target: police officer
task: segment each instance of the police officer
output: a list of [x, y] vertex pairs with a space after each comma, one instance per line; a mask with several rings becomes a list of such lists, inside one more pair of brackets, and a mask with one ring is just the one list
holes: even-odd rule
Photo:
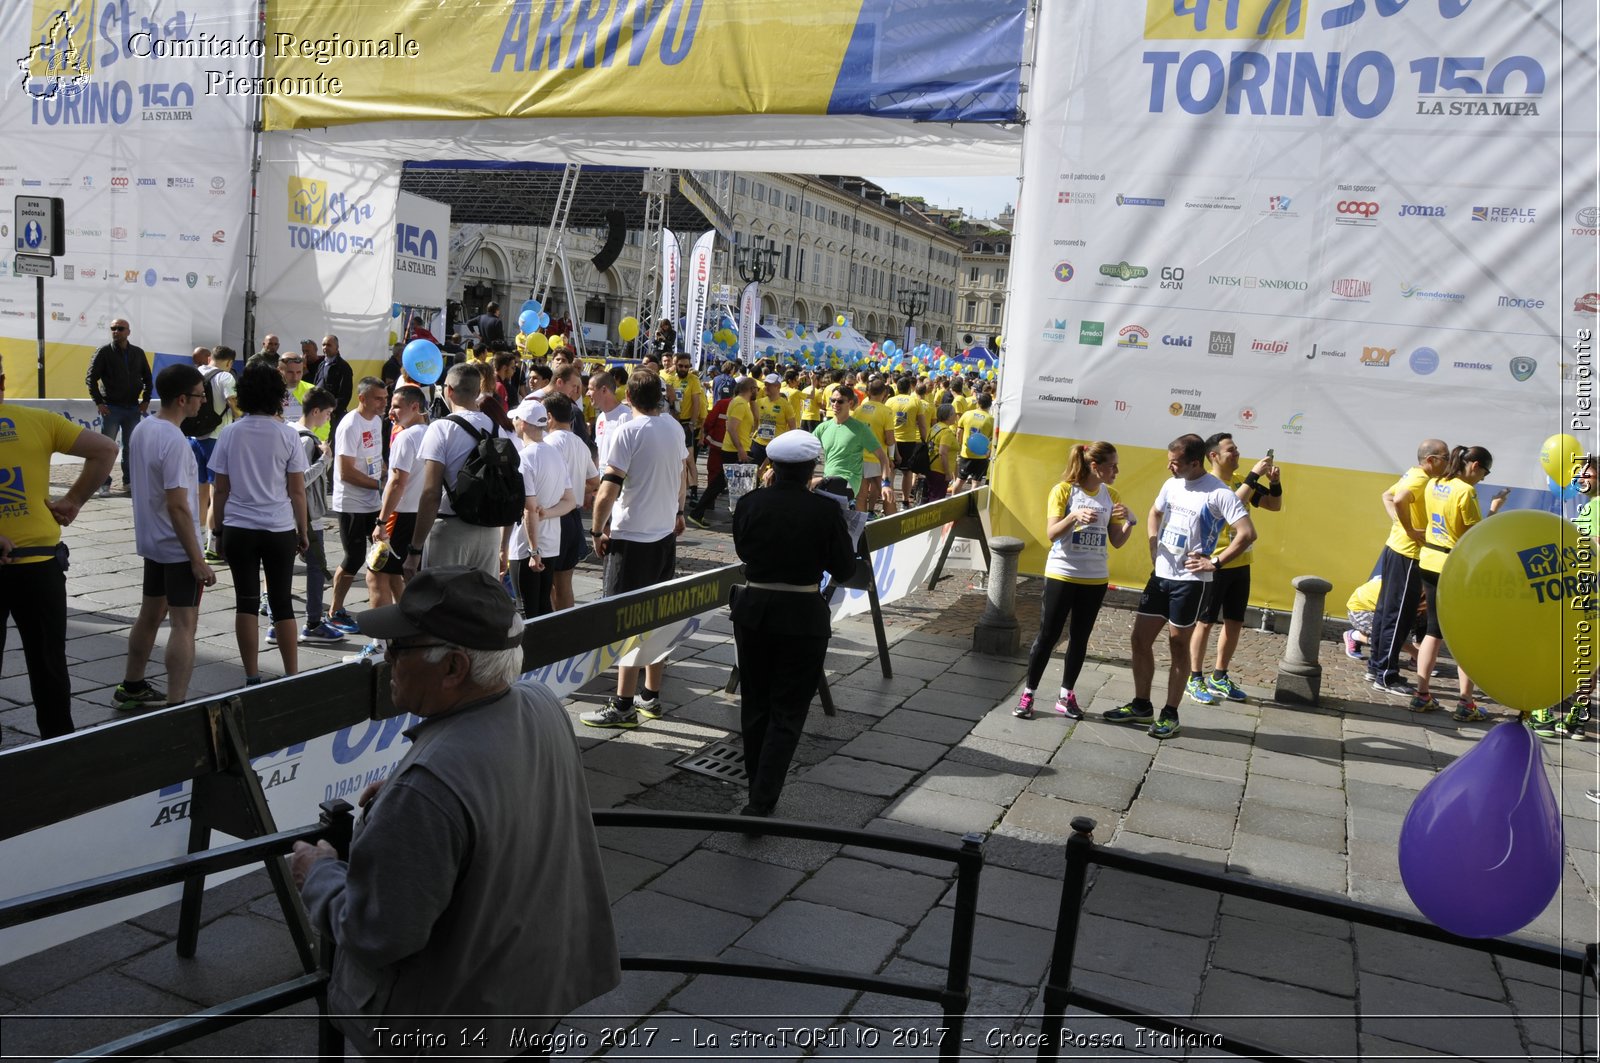
[[855, 568], [854, 550], [840, 505], [807, 490], [822, 448], [814, 436], [796, 429], [777, 436], [766, 450], [773, 469], [771, 485], [746, 494], [735, 511], [733, 525], [734, 547], [745, 566], [746, 584], [735, 592], [732, 610], [741, 686], [741, 722], [750, 799], [740, 814], [761, 817], [772, 815], [812, 700], [823, 678], [825, 654], [831, 632], [828, 606], [818, 591], [824, 569], [836, 583], [848, 578]]

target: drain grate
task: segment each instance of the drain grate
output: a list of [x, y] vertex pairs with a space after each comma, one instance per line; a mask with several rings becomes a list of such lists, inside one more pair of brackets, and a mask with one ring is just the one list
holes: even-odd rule
[[731, 783], [747, 783], [748, 778], [744, 765], [742, 747], [738, 744], [718, 741], [679, 760], [675, 766]]

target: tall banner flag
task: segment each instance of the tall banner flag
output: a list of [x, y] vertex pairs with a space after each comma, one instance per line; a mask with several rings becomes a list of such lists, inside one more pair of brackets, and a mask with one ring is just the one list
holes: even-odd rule
[[757, 324], [759, 323], [759, 282], [752, 281], [742, 290], [739, 303], [739, 342], [740, 360], [749, 365], [755, 358]]
[[687, 350], [691, 353], [695, 366], [699, 368], [705, 351], [704, 332], [710, 289], [715, 235], [715, 230], [707, 230], [697, 240], [691, 252], [688, 265], [688, 286], [684, 328], [687, 335]]
[[[1257, 512], [1251, 599], [1279, 610], [1292, 604], [1291, 578], [1311, 572], [1334, 581], [1333, 604], [1368, 577], [1390, 525], [1379, 496], [1413, 460], [1424, 437], [1489, 448], [1493, 474], [1478, 488], [1481, 509], [1504, 486], [1509, 506], [1548, 508], [1567, 485], [1549, 480], [1538, 457], [1547, 436], [1593, 424], [1573, 417], [1591, 400], [1592, 334], [1596, 318], [1596, 5], [1534, 0], [1511, 7], [1477, 1], [1101, 0], [1040, 6], [1034, 69], [1006, 332], [1008, 343], [994, 472], [997, 532], [1025, 539], [1024, 570], [1043, 571], [1046, 492], [1061, 476], [1073, 440], [1109, 440], [1120, 452], [1119, 493], [1141, 520], [1167, 476], [1165, 446], [1178, 435], [1231, 433], [1242, 455], [1241, 473], [1270, 452], [1283, 470], [1282, 512]], [[1112, 582], [1140, 587], [1151, 569], [1144, 548], [1113, 551]]]
[[[427, 308], [424, 323], [431, 321], [435, 311], [444, 311], [447, 299], [447, 269], [451, 211], [449, 205], [402, 191], [397, 196], [394, 241], [394, 268], [392, 301], [396, 310], [407, 308]], [[407, 320], [394, 322], [394, 330], [403, 338], [406, 334]]]
[[[664, 228], [662, 235], [661, 291], [657, 314], [658, 318], [669, 321], [676, 327], [678, 319], [679, 293], [679, 273], [681, 266], [681, 250], [676, 234]], [[683, 338], [680, 334], [678, 348], [683, 349]]]
[[[242, 316], [250, 199], [251, 144], [255, 97], [212, 91], [217, 81], [253, 77], [258, 60], [232, 46], [259, 31], [254, 0], [73, 0], [15, 0], [0, 6], [0, 60], [10, 72], [0, 90], [0, 237], [10, 244], [16, 194], [58, 197], [65, 201], [66, 253], [57, 259], [55, 277], [45, 281], [46, 392], [49, 397], [82, 396], [88, 360], [109, 338], [109, 320], [124, 316], [157, 370], [174, 361], [187, 362], [194, 347], [237, 341], [222, 334], [223, 319]], [[13, 397], [35, 397], [38, 322], [34, 278], [14, 277], [9, 253], [0, 260], [0, 349], [10, 368], [8, 393]], [[201, 48], [200, 42], [223, 42], [227, 47]]]
[[[323, 0], [274, 0], [267, 8], [267, 129], [309, 128], [383, 120], [647, 116], [667, 117], [746, 114], [865, 116], [944, 122], [1016, 122], [1027, 0], [812, 0], [804, 6], [804, 47], [797, 47], [794, 7], [769, 0], [610, 0], [483, 3], [478, 0], [390, 0], [381, 4], [329, 5]], [[462, 77], [473, 85], [473, 92], [459, 92]]]

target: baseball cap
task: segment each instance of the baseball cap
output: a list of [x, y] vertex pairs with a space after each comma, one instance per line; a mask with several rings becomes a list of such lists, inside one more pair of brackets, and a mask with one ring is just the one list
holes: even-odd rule
[[776, 373], [769, 373], [764, 378], [764, 382], [768, 384], [782, 384], [782, 377]]
[[548, 423], [548, 414], [544, 406], [534, 398], [526, 398], [511, 412], [510, 417], [514, 420], [519, 420], [537, 427], [545, 427]]
[[375, 639], [397, 639], [427, 634], [457, 646], [480, 650], [510, 649], [521, 644], [523, 623], [512, 601], [499, 582], [479, 568], [464, 566], [444, 566], [424, 570], [408, 584], [399, 604], [363, 611], [357, 619], [361, 633]]

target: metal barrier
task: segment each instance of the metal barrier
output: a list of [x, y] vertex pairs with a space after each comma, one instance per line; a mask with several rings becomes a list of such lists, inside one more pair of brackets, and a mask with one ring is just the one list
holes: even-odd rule
[[1050, 970], [1043, 993], [1043, 1014], [1038, 1061], [1057, 1060], [1066, 1007], [1077, 1006], [1104, 1016], [1137, 1020], [1160, 1032], [1204, 1038], [1209, 1052], [1276, 1062], [1297, 1058], [1209, 1029], [1141, 1010], [1131, 1005], [1072, 988], [1073, 966], [1086, 878], [1090, 866], [1098, 866], [1382, 929], [1593, 978], [1597, 946], [1589, 946], [1585, 954], [1524, 942], [1459, 937], [1422, 919], [1338, 898], [1225, 874], [1178, 866], [1152, 857], [1095, 846], [1092, 836], [1095, 821], [1079, 816], [1070, 822], [1074, 833], [1066, 842], [1066, 864]]

